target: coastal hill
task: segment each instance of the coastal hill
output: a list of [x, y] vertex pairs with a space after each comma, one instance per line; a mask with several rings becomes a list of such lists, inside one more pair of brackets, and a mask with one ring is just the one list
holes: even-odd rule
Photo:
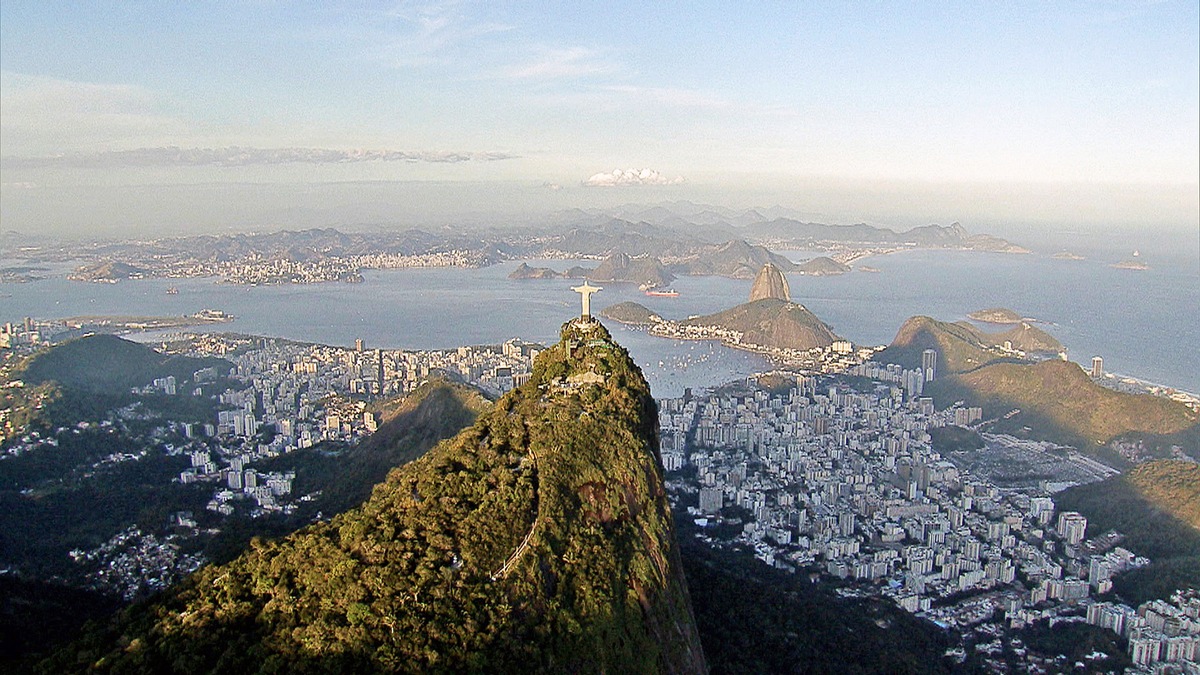
[[997, 424], [996, 430], [1016, 433], [1027, 427], [1048, 439], [1083, 447], [1102, 445], [1118, 437], [1130, 434], [1175, 434], [1193, 428], [1200, 418], [1197, 413], [1181, 403], [1160, 397], [1117, 392], [1095, 384], [1078, 364], [1053, 358], [1036, 364], [1012, 363], [994, 363], [971, 371], [936, 379], [929, 390], [938, 402], [944, 404], [965, 400], [983, 408], [985, 417], [1003, 417]]
[[675, 279], [674, 275], [669, 272], [658, 258], [650, 257], [632, 257], [623, 253], [616, 253], [603, 260], [592, 272], [588, 273], [587, 278], [592, 281], [603, 282], [625, 282], [643, 284], [650, 286], [665, 286]]
[[567, 273], [559, 273], [551, 268], [543, 267], [534, 268], [523, 262], [509, 274], [507, 278], [515, 280], [532, 279], [554, 279], [569, 276]]
[[0, 440], [21, 432], [32, 424], [55, 426], [71, 424], [94, 415], [129, 398], [131, 388], [148, 386], [157, 378], [175, 377], [177, 391], [189, 391], [196, 371], [212, 367], [213, 379], [227, 375], [234, 364], [219, 358], [198, 358], [164, 355], [147, 346], [107, 334], [98, 334], [71, 340], [40, 351], [4, 369], [0, 375], [0, 409], [6, 413], [0, 417]]
[[945, 323], [922, 315], [906, 320], [890, 345], [872, 358], [880, 362], [895, 363], [907, 368], [921, 368], [922, 351], [933, 348], [938, 354], [936, 379], [925, 390], [942, 406], [961, 400], [983, 408], [985, 417], [996, 417], [994, 430], [1037, 437], [1083, 448], [1102, 446], [1119, 437], [1135, 434], [1154, 446], [1166, 447], [1172, 444], [1195, 445], [1200, 433], [1192, 433], [1198, 419], [1197, 413], [1178, 402], [1155, 396], [1120, 393], [1098, 385], [1076, 364], [1055, 358], [1035, 363], [1021, 356], [1026, 353], [1055, 353], [1063, 348], [1055, 338], [1025, 322], [1001, 333], [986, 333], [965, 322]]
[[785, 301], [791, 302], [789, 285], [782, 271], [772, 263], [765, 263], [753, 282], [749, 298], [751, 302], [766, 298], [773, 298]]
[[665, 286], [676, 278], [662, 263], [658, 258], [647, 256], [632, 257], [624, 253], [615, 253], [608, 256], [595, 268], [589, 268], [574, 266], [564, 272], [559, 272], [547, 267], [532, 267], [522, 262], [507, 278], [516, 280], [533, 279], [555, 279], [559, 278], [582, 279], [599, 282], [626, 283], [643, 284], [652, 287]]
[[147, 270], [128, 263], [117, 261], [104, 261], [98, 263], [82, 266], [66, 277], [70, 280], [77, 281], [102, 282], [114, 282], [125, 279], [138, 278], [147, 275]]
[[680, 324], [686, 326], [704, 326], [717, 327], [742, 333], [741, 343], [775, 348], [805, 350], [828, 346], [838, 339], [831, 329], [811, 312], [801, 305], [776, 298], [764, 298], [713, 314], [684, 320]]
[[906, 320], [889, 346], [874, 356], [876, 361], [898, 364], [909, 369], [921, 367], [922, 351], [933, 348], [938, 353], [937, 370], [939, 374], [965, 371], [980, 367], [997, 358], [980, 339], [980, 331], [968, 324], [942, 322], [926, 316], [915, 316]]
[[[1014, 358], [1020, 356], [1014, 351], [1056, 353], [1062, 350], [1062, 345], [1054, 337], [1026, 322], [1000, 333], [987, 333], [966, 322], [942, 322], [926, 316], [915, 316], [906, 320], [889, 346], [873, 358], [878, 361], [898, 364], [906, 368], [920, 368], [922, 351], [932, 349], [938, 352], [937, 370], [939, 374], [969, 371], [997, 360]], [[1004, 349], [1006, 342], [1010, 349]]]
[[820, 256], [799, 264], [797, 271], [801, 274], [811, 276], [828, 276], [842, 274], [851, 270], [850, 266], [846, 265], [827, 256]]
[[655, 406], [648, 385], [628, 355], [597, 322], [586, 329], [573, 322], [564, 326], [561, 341], [538, 356], [530, 381], [501, 398], [468, 429], [413, 462], [392, 471], [360, 507], [276, 541], [255, 541], [249, 550], [228, 564], [203, 568], [176, 590], [134, 609], [42, 664], [45, 670], [291, 672], [704, 672], [705, 664], [692, 615], [657, 455]]
[[996, 346], [1002, 346], [1007, 342], [1014, 349], [1026, 352], [1057, 353], [1063, 351], [1063, 345], [1055, 338], [1039, 328], [1026, 322], [1020, 322], [1017, 326], [1000, 333], [981, 333], [985, 340]]
[[712, 328], [741, 333], [740, 344], [773, 348], [804, 350], [826, 347], [838, 339], [831, 329], [806, 308], [791, 301], [787, 282], [780, 267], [769, 260], [762, 265], [751, 288], [750, 301], [727, 310], [678, 322], [678, 326]]
[[661, 320], [661, 318], [645, 306], [631, 301], [626, 301], [601, 309], [600, 316], [625, 324], [634, 325], [649, 325]]

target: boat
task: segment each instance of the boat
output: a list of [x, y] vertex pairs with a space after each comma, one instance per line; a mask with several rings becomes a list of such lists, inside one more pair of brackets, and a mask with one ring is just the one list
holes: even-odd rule
[[169, 295], [177, 295], [179, 292], [178, 288], [174, 287], [170, 287], [166, 289], [166, 294]]
[[678, 297], [679, 293], [676, 291], [671, 289], [659, 290], [650, 289], [645, 291], [645, 295], [655, 297]]

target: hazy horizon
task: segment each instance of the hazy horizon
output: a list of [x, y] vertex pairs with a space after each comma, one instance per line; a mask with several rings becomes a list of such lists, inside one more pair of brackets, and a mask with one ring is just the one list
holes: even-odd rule
[[194, 233], [284, 227], [357, 225], [428, 226], [471, 220], [526, 218], [566, 208], [683, 200], [740, 208], [782, 205], [831, 223], [866, 222], [891, 228], [959, 221], [975, 232], [1051, 228], [1189, 233], [1200, 228], [1200, 23], [1196, 3], [1181, 1], [950, 6], [894, 3], [865, 7], [830, 2], [735, 11], [705, 2], [683, 11], [639, 3], [587, 7], [455, 2], [228, 4], [219, 7], [162, 3], [60, 6], [14, 0], [0, 5], [0, 228], [75, 237]]

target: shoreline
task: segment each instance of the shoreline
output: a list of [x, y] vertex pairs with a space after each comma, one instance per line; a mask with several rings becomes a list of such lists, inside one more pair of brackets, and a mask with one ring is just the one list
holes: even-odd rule
[[[655, 327], [677, 325], [674, 321], [666, 320], [648, 323], [627, 322], [609, 317], [604, 317], [626, 327], [645, 332], [653, 337], [667, 340], [716, 342], [727, 348], [757, 354], [777, 366], [807, 368], [826, 373], [822, 358], [812, 354], [810, 350], [788, 350], [738, 341], [718, 335], [661, 334], [655, 331]], [[1093, 379], [1097, 385], [1117, 391], [1159, 397], [1177, 401], [1193, 409], [1200, 410], [1200, 395], [1183, 388], [1155, 382], [1134, 376], [1113, 372], [1104, 374], [1103, 380], [1111, 380], [1111, 384]], [[1106, 386], [1110, 384], [1117, 385], [1125, 382], [1126, 387]], [[1127, 391], [1135, 386], [1143, 391]], [[1085, 364], [1072, 362], [1084, 369]], [[798, 358], [802, 353], [806, 358]], [[783, 351], [796, 353], [779, 353]]]

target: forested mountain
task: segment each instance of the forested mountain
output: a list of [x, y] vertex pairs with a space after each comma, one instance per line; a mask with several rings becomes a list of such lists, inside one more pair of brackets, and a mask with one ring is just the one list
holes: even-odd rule
[[530, 382], [508, 394], [465, 431], [389, 475], [362, 506], [278, 541], [258, 541], [232, 563], [204, 568], [181, 587], [151, 603], [134, 608], [43, 665], [47, 671], [96, 670], [116, 672], [352, 672], [368, 670], [420, 672], [702, 672], [705, 667], [685, 585], [673, 526], [659, 472], [653, 399], [639, 370], [601, 325], [570, 323], [564, 327], [561, 342], [538, 357]]

